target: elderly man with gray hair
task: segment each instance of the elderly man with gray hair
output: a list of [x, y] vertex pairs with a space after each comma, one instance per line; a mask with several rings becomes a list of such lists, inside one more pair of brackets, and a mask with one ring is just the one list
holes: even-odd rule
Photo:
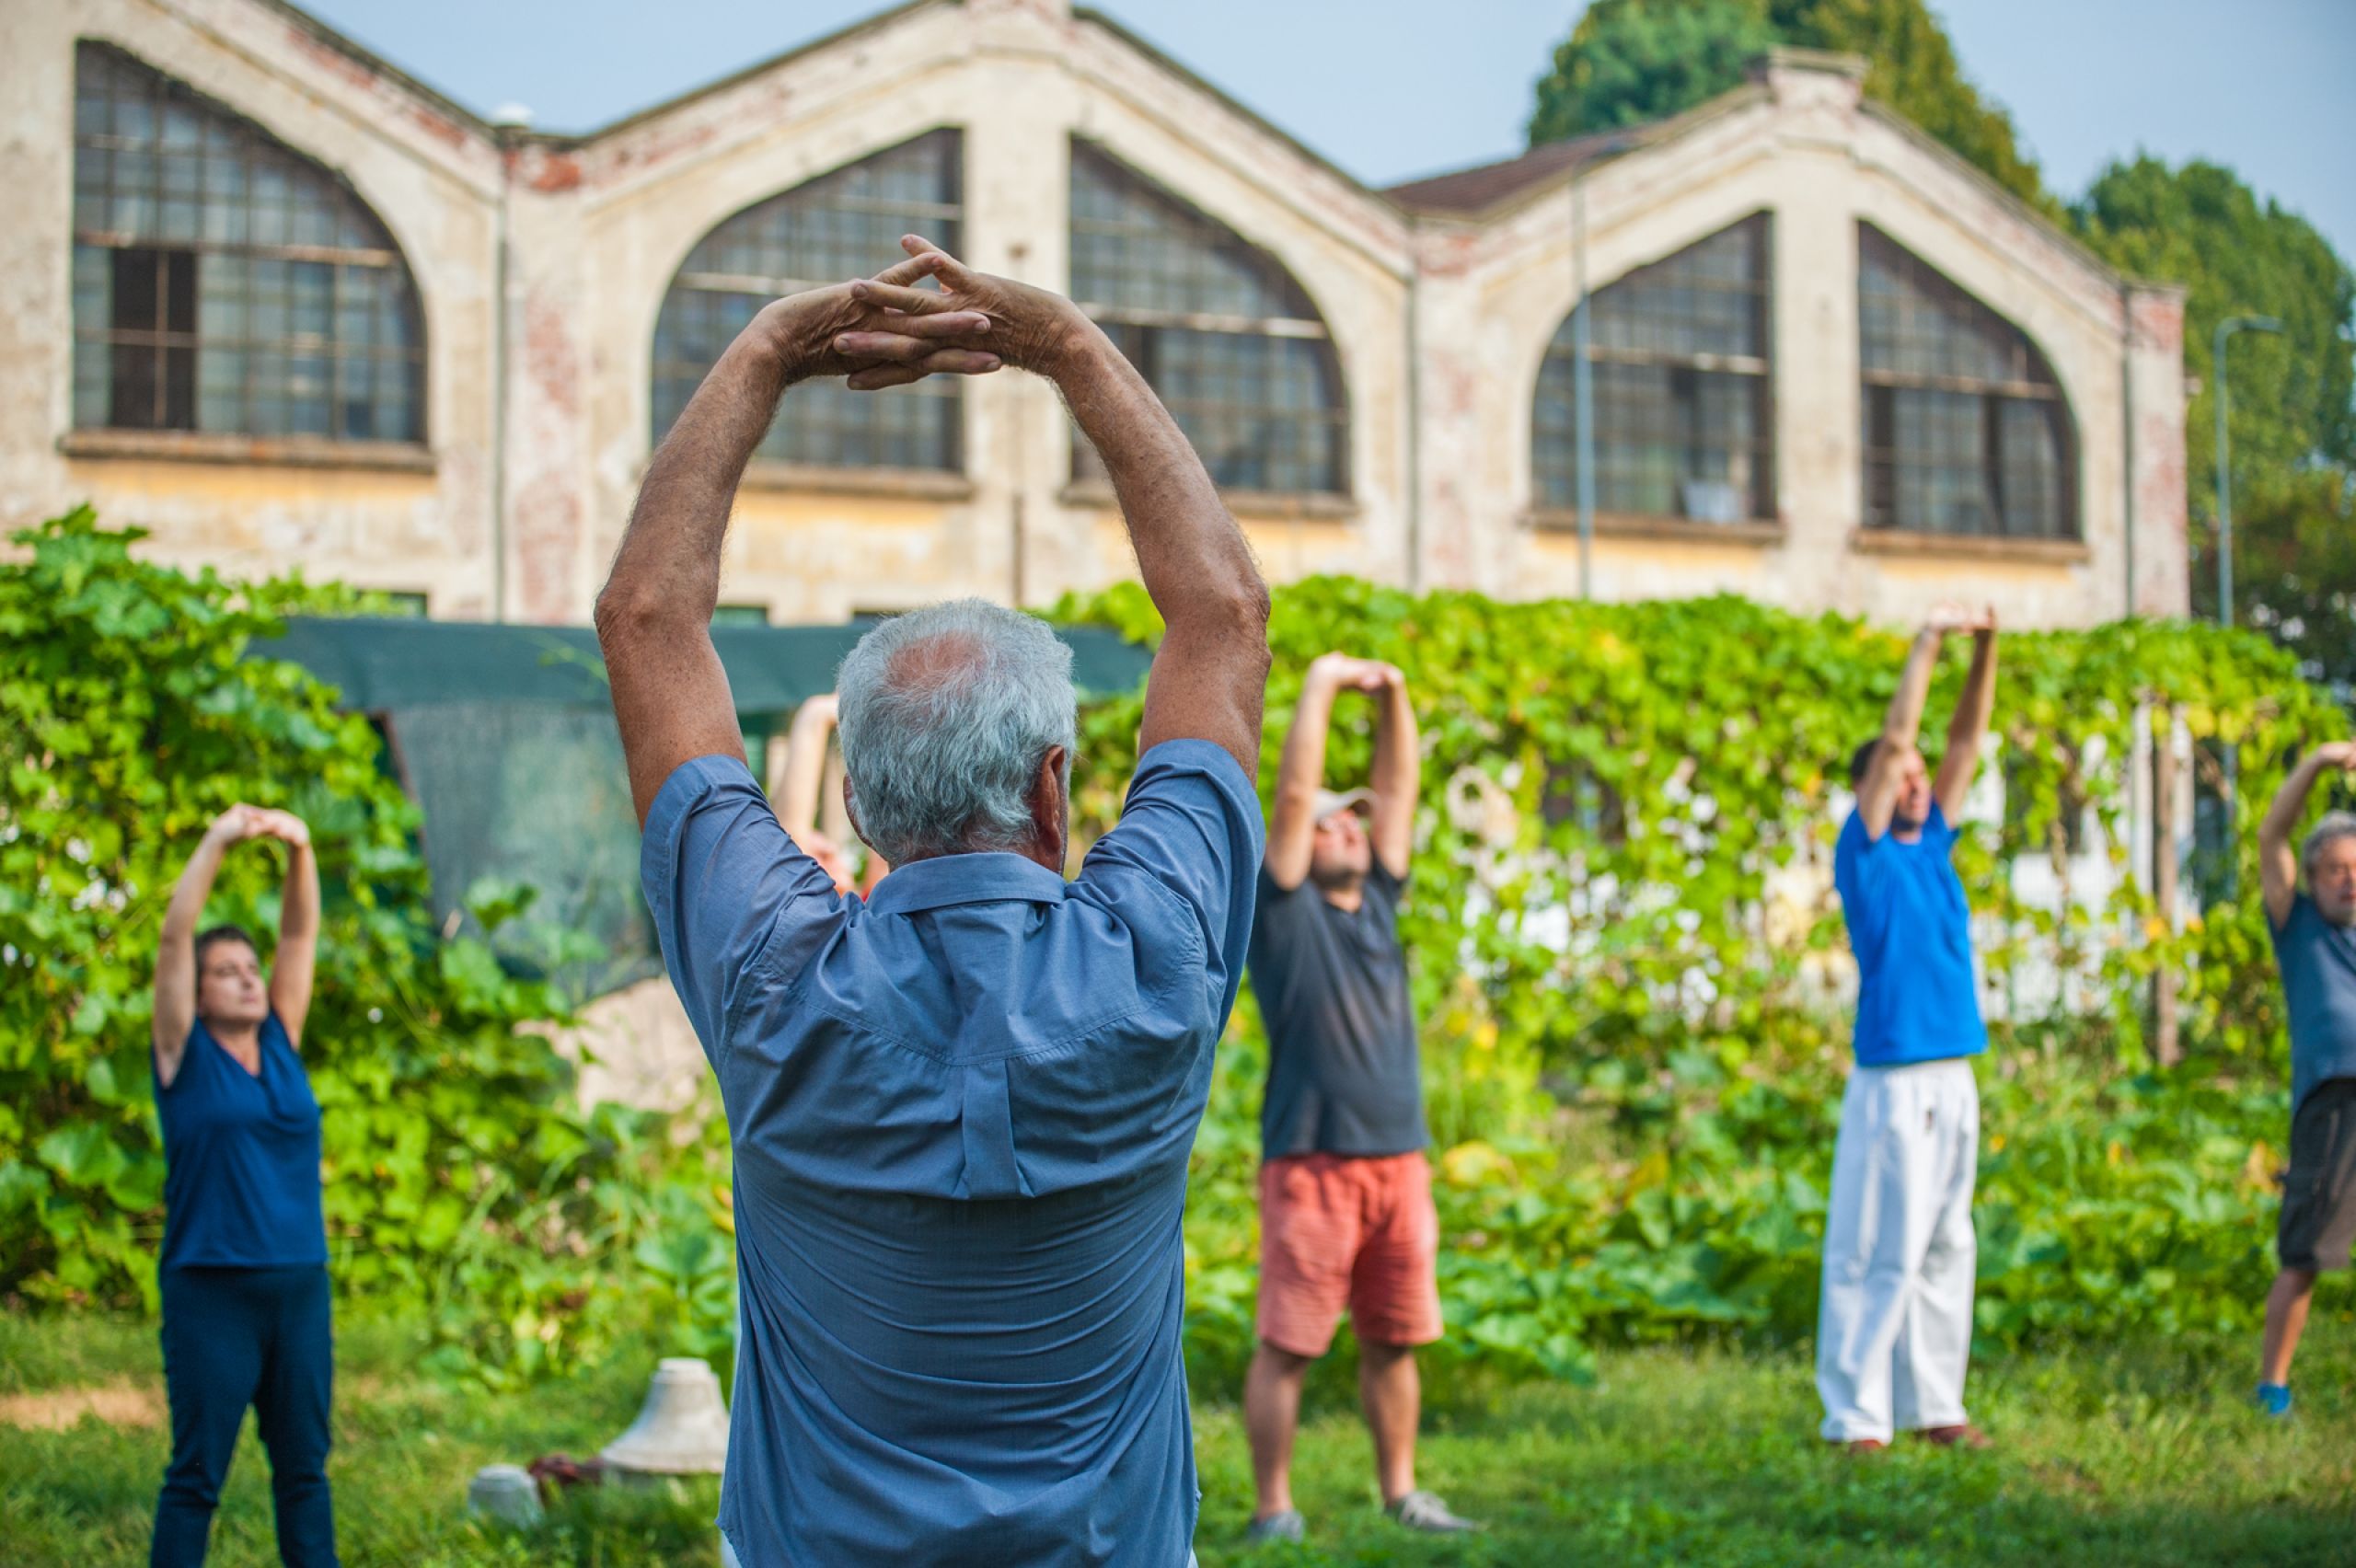
[[2262, 898], [2285, 992], [2292, 1064], [2290, 1161], [2278, 1231], [2279, 1271], [2269, 1296], [2257, 1403], [2269, 1415], [2287, 1416], [2291, 1409], [2290, 1366], [2306, 1318], [2317, 1272], [2348, 1267], [2356, 1239], [2356, 815], [2334, 810], [2321, 818], [2294, 859], [2291, 841], [2316, 780], [2327, 771], [2356, 772], [2356, 741], [2319, 745], [2292, 769], [2258, 827]]
[[[1248, 943], [1262, 832], [1255, 782], [1268, 652], [1266, 589], [1201, 463], [1150, 389], [1106, 336], [1064, 298], [964, 267], [911, 236], [907, 260], [879, 276], [770, 304], [717, 363], [654, 456], [596, 614], [643, 836], [642, 875], [669, 972], [717, 1074], [733, 1142], [742, 1328], [721, 1528], [745, 1565], [1185, 1564], [1198, 1499], [1181, 1347], [1186, 1165]], [[844, 894], [780, 824], [748, 772], [725, 675], [708, 636], [731, 502], [746, 462], [791, 384], [831, 373], [863, 389], [1005, 365], [1049, 377], [1111, 473], [1147, 587], [1168, 626], [1145, 693], [1138, 763], [1122, 818], [1065, 881], [1076, 711], [1068, 651], [1039, 620], [970, 599], [903, 615], [866, 635], [838, 673], [846, 799], [856, 831], [895, 868], [868, 902]]]

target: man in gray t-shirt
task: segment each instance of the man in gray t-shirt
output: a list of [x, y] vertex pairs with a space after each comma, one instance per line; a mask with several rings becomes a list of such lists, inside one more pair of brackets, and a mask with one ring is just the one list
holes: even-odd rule
[[2316, 779], [2327, 771], [2356, 772], [2356, 742], [2319, 745], [2294, 767], [2271, 803], [2258, 831], [2263, 901], [2283, 982], [2292, 1055], [2292, 1122], [2290, 1162], [2278, 1235], [2280, 1270], [2269, 1297], [2258, 1402], [2270, 1415], [2287, 1415], [2291, 1403], [2288, 1375], [2318, 1271], [2348, 1267], [2356, 1240], [2356, 815], [2334, 811], [2323, 816], [2294, 858], [2291, 841]]
[[[1311, 663], [1284, 751], [1248, 952], [1248, 974], [1270, 1039], [1260, 1183], [1262, 1247], [1256, 1348], [1244, 1397], [1257, 1494], [1253, 1539], [1300, 1539], [1305, 1526], [1289, 1497], [1288, 1469], [1304, 1375], [1327, 1349], [1345, 1307], [1360, 1348], [1360, 1386], [1384, 1501], [1393, 1519], [1413, 1529], [1445, 1533], [1474, 1528], [1415, 1483], [1414, 1447], [1421, 1399], [1414, 1349], [1442, 1333], [1436, 1279], [1438, 1220], [1431, 1195], [1415, 1023], [1395, 920], [1408, 869], [1420, 768], [1416, 725], [1401, 671], [1389, 664], [1330, 652]], [[1338, 695], [1365, 691], [1378, 708], [1371, 788], [1338, 794], [1322, 789], [1327, 728]]]

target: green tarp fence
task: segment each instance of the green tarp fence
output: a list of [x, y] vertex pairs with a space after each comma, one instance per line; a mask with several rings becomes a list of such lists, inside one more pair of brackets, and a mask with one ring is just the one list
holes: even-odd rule
[[[370, 715], [384, 730], [392, 764], [421, 810], [435, 920], [452, 928], [478, 928], [467, 907], [471, 892], [493, 883], [525, 883], [538, 892], [530, 913], [491, 936], [506, 963], [559, 976], [578, 997], [595, 996], [659, 973], [660, 959], [637, 879], [638, 833], [601, 658], [589, 628], [373, 618], [296, 618], [281, 638], [255, 644], [251, 656], [289, 659], [340, 690], [343, 706]], [[832, 688], [837, 664], [866, 628], [863, 625], [790, 627], [722, 626], [711, 630], [750, 746], [782, 730], [802, 700]], [[1100, 628], [1058, 628], [1073, 652], [1076, 684], [1090, 693], [1131, 689], [1146, 674], [1151, 654]], [[563, 935], [593, 937], [595, 951]]]
[[[347, 707], [374, 714], [453, 702], [608, 708], [608, 696], [595, 633], [586, 628], [444, 622], [394, 618], [292, 618], [283, 638], [255, 646], [254, 654], [294, 661], [341, 691]], [[788, 716], [806, 698], [832, 689], [835, 671], [868, 624], [818, 626], [717, 626], [710, 630], [740, 713], [763, 719]], [[1074, 651], [1075, 682], [1087, 694], [1126, 690], [1142, 678], [1150, 663], [1149, 651], [1100, 628], [1065, 627], [1057, 633]]]

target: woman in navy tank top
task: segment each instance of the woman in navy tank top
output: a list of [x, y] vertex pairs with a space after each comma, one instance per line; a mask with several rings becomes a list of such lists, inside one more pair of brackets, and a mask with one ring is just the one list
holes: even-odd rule
[[[165, 1238], [159, 1265], [164, 1362], [172, 1424], [172, 1456], [156, 1507], [150, 1563], [172, 1568], [203, 1562], [214, 1510], [249, 1405], [269, 1456], [280, 1554], [288, 1568], [331, 1568], [337, 1562], [326, 1460], [329, 1453], [332, 1349], [320, 1182], [320, 1113], [298, 1054], [311, 994], [319, 914], [318, 873], [306, 824], [288, 813], [237, 804], [214, 821], [180, 876], [166, 912], [156, 963], [153, 1020], [156, 1092], [167, 1160]], [[265, 974], [253, 938], [233, 926], [199, 929], [204, 905], [224, 856], [234, 846], [261, 836], [282, 841], [288, 862], [273, 967]]]

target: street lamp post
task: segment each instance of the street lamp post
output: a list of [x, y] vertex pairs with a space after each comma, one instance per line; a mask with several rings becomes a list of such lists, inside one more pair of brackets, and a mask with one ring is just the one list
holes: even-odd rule
[[2216, 379], [2215, 421], [2219, 624], [2229, 628], [2234, 623], [2233, 605], [2231, 493], [2226, 360], [2228, 340], [2237, 331], [2251, 330], [2280, 334], [2283, 327], [2278, 317], [2243, 315], [2221, 320], [2212, 339], [2212, 370]]
[[[2244, 315], [2226, 317], [2216, 328], [2212, 340], [2212, 372], [2216, 379], [2215, 409], [2215, 478], [2216, 481], [2219, 626], [2230, 628], [2234, 625], [2230, 455], [2228, 427], [2227, 345], [2233, 334], [2245, 330], [2281, 334], [2283, 324], [2273, 317]], [[2227, 899], [2238, 897], [2238, 861], [2235, 836], [2238, 782], [2237, 745], [2229, 743], [2225, 749], [2223, 804]]]

